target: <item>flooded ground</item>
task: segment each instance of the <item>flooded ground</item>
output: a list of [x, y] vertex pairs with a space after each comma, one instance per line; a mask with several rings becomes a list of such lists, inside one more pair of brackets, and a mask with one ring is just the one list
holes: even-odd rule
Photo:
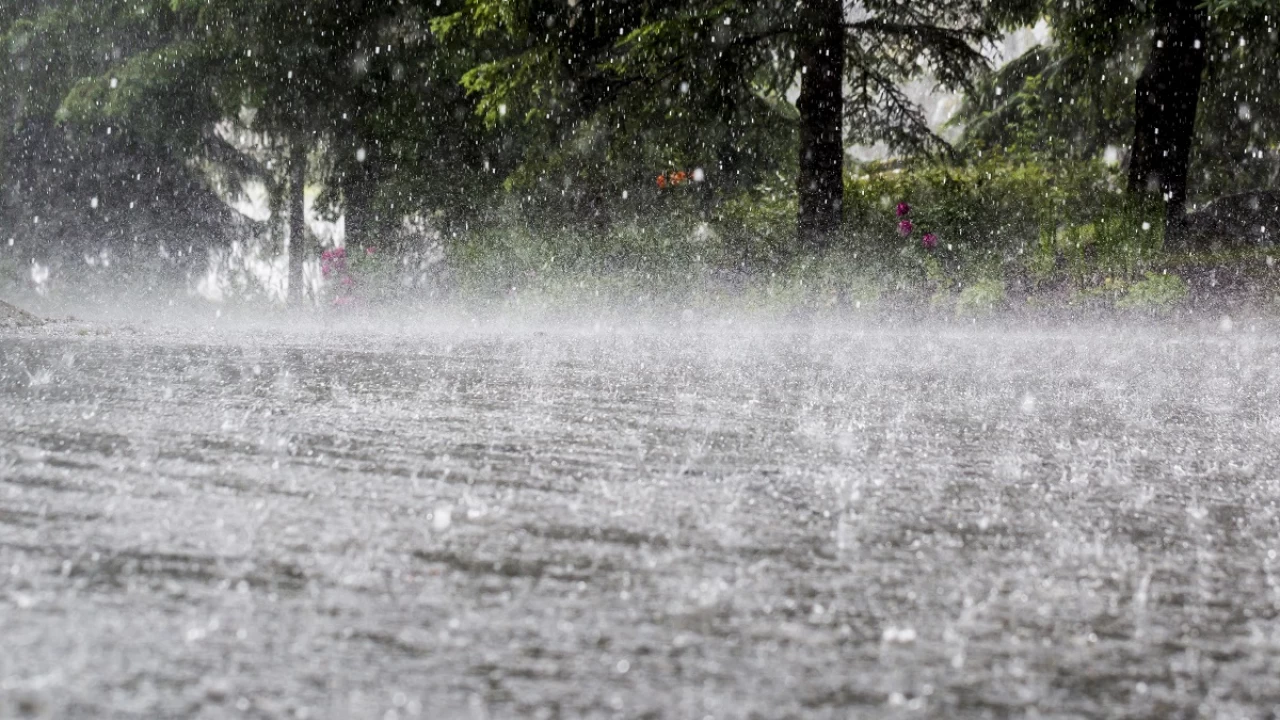
[[0, 331], [0, 716], [67, 718], [736, 718], [1025, 717], [1262, 718], [1280, 714], [1280, 337], [1246, 328], [882, 329], [832, 325], [625, 329], [593, 327], [393, 333], [163, 329], [68, 324]]

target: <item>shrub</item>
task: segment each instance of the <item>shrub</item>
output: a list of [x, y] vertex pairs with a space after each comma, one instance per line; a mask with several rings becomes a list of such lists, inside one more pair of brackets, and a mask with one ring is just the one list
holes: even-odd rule
[[962, 288], [956, 300], [956, 314], [987, 314], [1004, 305], [1007, 299], [1005, 283], [999, 279], [987, 278], [975, 282]]
[[[919, 161], [899, 166], [877, 162], [857, 168], [846, 184], [847, 243], [886, 264], [915, 273], [922, 264], [919, 233], [934, 233], [937, 241], [933, 283], [972, 282], [990, 276], [1026, 275], [1033, 283], [1083, 278], [1090, 268], [1132, 275], [1149, 267], [1146, 262], [1161, 245], [1157, 207], [1136, 206], [1121, 192], [1122, 180], [1117, 171], [1099, 162], [1047, 162], [1031, 157], [993, 153], [963, 164]], [[916, 232], [904, 237], [898, 230], [897, 203], [909, 203]]]
[[1188, 293], [1188, 285], [1181, 277], [1172, 273], [1164, 273], [1160, 274], [1148, 272], [1145, 278], [1128, 286], [1127, 291], [1116, 300], [1117, 307], [1140, 309], [1165, 309], [1185, 299]]

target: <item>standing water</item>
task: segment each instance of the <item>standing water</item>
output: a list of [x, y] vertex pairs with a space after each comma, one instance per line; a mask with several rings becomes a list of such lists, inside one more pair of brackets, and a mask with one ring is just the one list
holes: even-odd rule
[[654, 328], [553, 327], [384, 333], [110, 328], [68, 324], [0, 331], [0, 716], [65, 718], [902, 717], [1268, 717], [1280, 712], [1280, 338], [1260, 332], [1104, 326], [1058, 330], [898, 330], [844, 325]]

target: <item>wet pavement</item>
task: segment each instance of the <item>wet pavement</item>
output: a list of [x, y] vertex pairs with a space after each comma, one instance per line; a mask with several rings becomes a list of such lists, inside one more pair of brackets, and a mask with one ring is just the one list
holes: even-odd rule
[[802, 322], [677, 328], [586, 326], [397, 332], [163, 328], [69, 323], [0, 331], [0, 718], [486, 718], [1275, 717], [1280, 711], [1280, 340], [1273, 332], [1110, 325], [1066, 329], [904, 328]]

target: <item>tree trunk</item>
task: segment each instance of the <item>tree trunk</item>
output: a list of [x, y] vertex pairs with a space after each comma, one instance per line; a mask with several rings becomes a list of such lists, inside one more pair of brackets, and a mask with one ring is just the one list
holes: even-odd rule
[[[265, 178], [269, 215], [267, 222], [268, 245], [273, 253], [288, 253], [287, 236], [286, 232], [288, 220], [286, 212], [287, 202], [287, 176], [283, 179], [275, 172], [268, 174]], [[286, 283], [284, 300], [287, 302], [289, 297], [289, 287]]]
[[800, 136], [798, 190], [798, 237], [802, 247], [820, 251], [828, 246], [841, 227], [843, 204], [843, 102], [844, 40], [842, 0], [804, 0], [800, 10], [800, 33], [797, 38], [802, 69], [800, 94], [797, 103], [800, 119]]
[[302, 142], [295, 141], [291, 146], [289, 170], [289, 216], [288, 261], [289, 271], [287, 297], [290, 303], [301, 304], [304, 298], [303, 277], [303, 264], [307, 246], [306, 233], [304, 191], [307, 166], [306, 149]]
[[1157, 0], [1155, 10], [1155, 28], [1149, 60], [1136, 84], [1135, 129], [1129, 169], [1129, 192], [1140, 197], [1159, 194], [1165, 203], [1166, 241], [1178, 242], [1184, 224], [1190, 152], [1194, 136], [1196, 114], [1207, 49], [1206, 14], [1198, 7], [1200, 0]]
[[374, 149], [353, 151], [341, 175], [339, 183], [343, 196], [343, 208], [345, 245], [349, 252], [373, 245], [370, 239], [375, 224], [372, 209], [377, 180], [376, 175]]
[[11, 159], [16, 154], [17, 146], [14, 128], [18, 127], [25, 105], [25, 95], [21, 92], [13, 96], [9, 114], [0, 130], [0, 219], [4, 218], [10, 204], [16, 205], [18, 181], [13, 170], [18, 164]]

